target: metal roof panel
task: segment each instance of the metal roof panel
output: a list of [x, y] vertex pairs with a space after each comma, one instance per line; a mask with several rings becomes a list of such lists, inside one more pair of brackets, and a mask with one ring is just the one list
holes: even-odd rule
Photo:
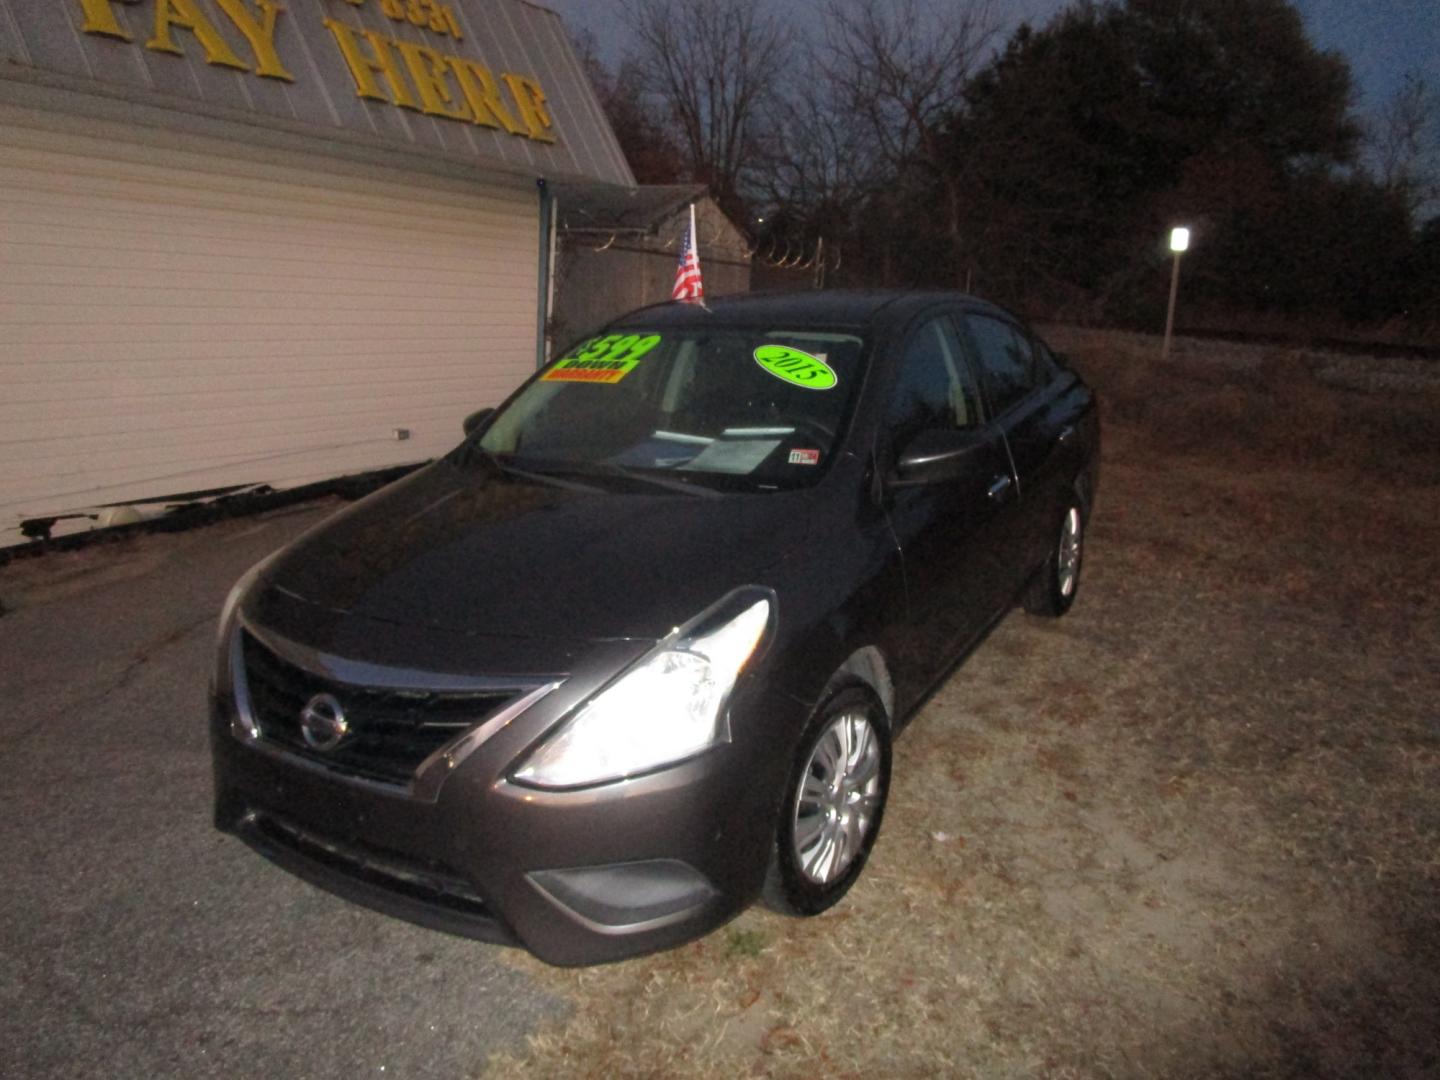
[[[284, 131], [350, 143], [361, 139], [389, 151], [478, 164], [549, 179], [587, 179], [628, 186], [635, 181], [556, 13], [526, 0], [441, 0], [434, 10], [448, 9], [456, 18], [438, 30], [387, 16], [379, 0], [287, 0], [276, 17], [272, 49], [291, 80], [257, 75], [261, 52], [221, 0], [195, 0], [207, 26], [194, 28], [173, 20], [167, 28], [157, 14], [157, 0], [85, 3], [80, 0], [0, 0], [0, 78], [70, 91], [111, 100], [131, 94], [145, 104], [241, 124]], [[500, 99], [518, 119], [522, 111], [504, 74], [535, 80], [543, 90], [553, 122], [551, 143], [443, 115], [428, 115], [418, 78], [428, 69], [438, 81], [440, 108], [473, 113], [449, 58], [480, 65], [495, 77]], [[367, 59], [388, 58], [393, 71], [369, 71], [386, 100], [363, 99], [339, 41], [347, 30]], [[248, 0], [242, 9], [254, 20], [263, 10]]]

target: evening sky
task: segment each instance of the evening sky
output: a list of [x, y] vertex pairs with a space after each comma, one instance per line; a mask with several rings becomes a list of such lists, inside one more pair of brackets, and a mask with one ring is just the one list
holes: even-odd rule
[[[1357, 109], [1363, 114], [1374, 110], [1392, 94], [1406, 72], [1418, 72], [1433, 89], [1440, 90], [1440, 3], [1435, 0], [1295, 0], [1312, 41], [1320, 47], [1341, 52], [1350, 63], [1355, 82]], [[572, 32], [586, 29], [595, 35], [602, 59], [613, 66], [624, 53], [629, 33], [622, 16], [620, 0], [539, 0], [562, 15]], [[1039, 26], [1065, 5], [1061, 0], [998, 0], [997, 8], [1006, 24], [1006, 34], [1023, 20]], [[816, 0], [769, 0], [767, 5], [800, 21], [816, 8]]]

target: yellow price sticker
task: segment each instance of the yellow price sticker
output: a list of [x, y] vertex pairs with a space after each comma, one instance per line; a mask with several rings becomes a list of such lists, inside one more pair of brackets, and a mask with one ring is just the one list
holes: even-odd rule
[[581, 344], [568, 356], [560, 360], [541, 377], [541, 381], [584, 382], [606, 384], [618, 383], [636, 367], [643, 356], [655, 348], [661, 341], [661, 335], [627, 335], [613, 334], [594, 338]]

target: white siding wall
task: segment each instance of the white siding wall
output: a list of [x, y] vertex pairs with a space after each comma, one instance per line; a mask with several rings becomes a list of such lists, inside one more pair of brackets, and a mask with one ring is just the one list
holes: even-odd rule
[[[537, 218], [534, 192], [413, 175], [345, 172], [250, 161], [243, 156], [168, 149], [6, 124], [0, 115], [0, 545], [19, 542], [23, 519], [92, 511], [105, 504], [239, 484], [294, 485], [438, 456], [459, 441], [461, 418], [482, 405], [498, 403], [535, 365]], [[92, 525], [82, 521], [57, 525], [56, 534]], [[410, 441], [395, 441], [395, 428], [410, 429]]]

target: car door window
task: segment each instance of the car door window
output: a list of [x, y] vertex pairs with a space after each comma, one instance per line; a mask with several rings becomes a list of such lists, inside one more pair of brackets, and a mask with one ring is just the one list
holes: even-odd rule
[[1010, 323], [984, 315], [972, 314], [966, 316], [966, 323], [984, 371], [993, 409], [998, 415], [1026, 395], [1039, 384], [1033, 355], [1028, 338]]
[[1038, 338], [1032, 338], [1032, 342], [1037, 382], [1043, 385], [1057, 377], [1061, 371], [1060, 364], [1046, 344]]
[[927, 321], [910, 336], [902, 354], [897, 382], [892, 392], [887, 414], [887, 423], [898, 449], [921, 431], [934, 428], [962, 429], [979, 426], [983, 418], [976, 380], [963, 355], [955, 328], [948, 317], [942, 316]]

